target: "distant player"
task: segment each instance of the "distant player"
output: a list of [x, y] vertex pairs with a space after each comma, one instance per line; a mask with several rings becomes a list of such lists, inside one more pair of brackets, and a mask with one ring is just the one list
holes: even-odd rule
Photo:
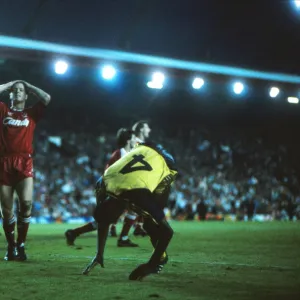
[[177, 172], [173, 157], [162, 147], [147, 143], [139, 145], [129, 153], [107, 169], [102, 177], [98, 181], [96, 187], [97, 205], [94, 216], [98, 224], [97, 248], [98, 247], [96, 256], [83, 272], [86, 276], [98, 263], [104, 268], [104, 257], [103, 257], [109, 225], [118, 219], [125, 209], [129, 208], [138, 214], [142, 214], [145, 219], [144, 224], [144, 228], [150, 237], [151, 242], [154, 248], [154, 252], [148, 262], [137, 267], [129, 276], [129, 280], [140, 280], [151, 274], [158, 274], [162, 269], [168, 260], [166, 250], [173, 235], [173, 231], [166, 220], [163, 210], [167, 202], [170, 190], [170, 186], [177, 176]]
[[[136, 144], [135, 136], [131, 130], [122, 128], [117, 131], [117, 142], [119, 149], [113, 152], [110, 159], [105, 167], [105, 171], [108, 168], [130, 151], [131, 151]], [[74, 245], [76, 238], [82, 234], [97, 230], [97, 224], [95, 220], [94, 222], [90, 222], [80, 227], [76, 228], [72, 230], [67, 230], [65, 233], [66, 240], [68, 245]], [[128, 237], [129, 236], [124, 235], [124, 227], [127, 228], [124, 221], [123, 229], [120, 237], [118, 241], [118, 247], [137, 247], [138, 245], [132, 242]], [[115, 227], [115, 224], [111, 225]], [[136, 218], [134, 214], [134, 219]]]
[[[6, 254], [4, 258], [7, 261], [18, 260], [25, 261], [27, 258], [25, 251], [25, 244], [31, 216], [33, 188], [33, 161], [32, 156], [33, 150], [32, 145], [34, 132], [36, 125], [43, 115], [46, 107], [50, 101], [50, 95], [38, 88], [24, 81], [19, 80], [0, 85], [0, 94], [6, 91], [10, 93], [11, 107], [0, 101], [0, 199], [3, 222], [3, 227], [8, 245]], [[19, 199], [19, 211], [17, 223], [17, 241], [15, 241], [15, 231], [16, 219], [13, 212], [13, 196], [15, 190]], [[25, 109], [25, 106], [29, 93], [34, 94], [40, 101], [31, 107]]]

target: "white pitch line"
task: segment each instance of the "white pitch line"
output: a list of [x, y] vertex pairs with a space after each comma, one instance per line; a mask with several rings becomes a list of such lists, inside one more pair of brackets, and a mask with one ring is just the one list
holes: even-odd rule
[[[198, 264], [222, 266], [226, 265], [227, 266], [248, 267], [261, 268], [270, 268], [274, 269], [291, 270], [295, 270], [299, 268], [295, 268], [286, 266], [270, 265], [266, 266], [262, 266], [255, 264], [234, 263], [226, 262], [200, 262], [202, 261], [192, 262], [172, 259], [168, 262], [173, 263]], [[139, 261], [144, 262], [145, 260], [144, 259], [125, 257], [105, 257], [105, 259], [112, 260], [135, 261]], [[93, 256], [87, 256], [69, 255], [65, 255], [53, 254], [49, 256], [67, 258], [71, 258], [82, 259], [82, 258], [91, 259], [95, 257]], [[40, 255], [35, 255], [38, 256]]]

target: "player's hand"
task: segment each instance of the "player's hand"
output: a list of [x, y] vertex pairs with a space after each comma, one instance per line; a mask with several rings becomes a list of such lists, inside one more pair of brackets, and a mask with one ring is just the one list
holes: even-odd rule
[[92, 263], [89, 263], [82, 273], [84, 275], [88, 275], [92, 269], [94, 269], [96, 265], [100, 265], [103, 269], [104, 267], [103, 257], [97, 254], [91, 262]]
[[12, 81], [6, 84], [8, 85], [7, 89], [10, 90], [13, 86], [15, 83], [23, 83], [25, 86], [26, 87], [29, 89], [30, 89], [30, 84], [23, 80], [16, 80]]
[[20, 80], [13, 80], [15, 81], [8, 82], [6, 85], [6, 90], [10, 90], [16, 82], [23, 82]]
[[13, 81], [0, 85], [0, 93], [7, 92], [11, 92], [13, 85], [17, 82], [19, 82], [19, 80], [14, 80], [16, 81]]

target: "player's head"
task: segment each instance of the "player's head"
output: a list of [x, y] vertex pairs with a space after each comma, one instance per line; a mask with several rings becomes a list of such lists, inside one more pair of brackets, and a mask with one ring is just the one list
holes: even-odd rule
[[15, 102], [16, 103], [24, 102], [26, 101], [28, 97], [28, 93], [26, 85], [22, 82], [21, 81], [19, 82], [15, 82], [11, 89], [10, 97], [11, 101]]
[[131, 149], [135, 146], [136, 142], [135, 136], [132, 130], [125, 128], [120, 128], [117, 133], [117, 143], [119, 148], [123, 148], [127, 146], [128, 146], [129, 149]]
[[149, 122], [145, 120], [140, 120], [133, 125], [132, 129], [137, 137], [144, 141], [149, 137], [151, 130], [150, 125], [149, 127]]

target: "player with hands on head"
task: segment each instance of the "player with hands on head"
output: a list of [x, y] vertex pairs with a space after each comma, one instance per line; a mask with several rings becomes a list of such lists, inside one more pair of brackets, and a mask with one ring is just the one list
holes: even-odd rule
[[[17, 260], [24, 261], [28, 258], [25, 252], [25, 243], [30, 222], [33, 197], [33, 158], [32, 160], [33, 149], [32, 145], [35, 127], [44, 114], [46, 106], [50, 103], [51, 98], [49, 94], [25, 81], [21, 80], [17, 80], [4, 84], [0, 85], [0, 94], [8, 91], [12, 105], [0, 102], [0, 196], [1, 212], [3, 220], [3, 227], [7, 243], [7, 252], [4, 258], [7, 261]], [[19, 199], [19, 208], [18, 219], [14, 216], [13, 207], [13, 196], [15, 190]], [[27, 108], [25, 106], [30, 93], [40, 100], [34, 105]], [[15, 229], [17, 223], [17, 241], [15, 241]]]

